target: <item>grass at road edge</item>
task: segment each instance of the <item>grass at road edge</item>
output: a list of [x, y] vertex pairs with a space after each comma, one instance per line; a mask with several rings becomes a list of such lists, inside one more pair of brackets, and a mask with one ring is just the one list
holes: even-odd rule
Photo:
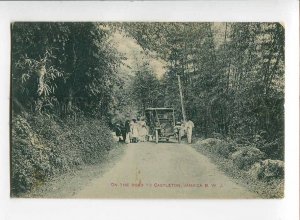
[[33, 189], [31, 192], [22, 195], [19, 197], [28, 198], [70, 198], [78, 192], [92, 180], [101, 176], [115, 165], [123, 155], [126, 148], [126, 144], [117, 143], [115, 147], [111, 149], [107, 157], [102, 161], [98, 163], [91, 165], [86, 165], [82, 166], [79, 170], [74, 170], [69, 172], [52, 178], [47, 181], [42, 185]]

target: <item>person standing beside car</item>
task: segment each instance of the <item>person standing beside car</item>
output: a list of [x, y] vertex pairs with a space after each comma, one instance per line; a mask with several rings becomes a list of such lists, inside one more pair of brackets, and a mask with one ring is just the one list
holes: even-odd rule
[[147, 126], [146, 125], [145, 118], [143, 117], [141, 117], [139, 123], [139, 134], [140, 140], [141, 142], [145, 142], [146, 141], [146, 137], [148, 134]]
[[192, 131], [194, 127], [194, 123], [190, 120], [188, 120], [185, 125], [186, 132], [188, 141], [189, 144], [193, 143], [192, 142]]

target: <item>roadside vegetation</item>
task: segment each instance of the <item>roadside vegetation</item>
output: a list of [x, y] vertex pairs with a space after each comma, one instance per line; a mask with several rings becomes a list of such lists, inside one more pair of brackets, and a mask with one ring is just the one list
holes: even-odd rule
[[89, 119], [88, 118], [73, 120], [64, 120], [43, 116], [31, 116], [19, 115], [13, 116], [12, 141], [11, 158], [13, 162], [11, 166], [11, 178], [12, 196], [18, 196], [18, 194], [26, 192], [38, 186], [43, 185], [45, 181], [54, 176], [79, 169], [84, 166], [100, 163], [107, 157], [111, 149], [117, 145], [113, 142], [109, 128], [101, 120]]
[[193, 147], [198, 151], [209, 157], [213, 162], [217, 164], [219, 168], [232, 178], [236, 183], [243, 185], [251, 191], [256, 192], [264, 198], [283, 198], [284, 194], [284, 161], [277, 159], [279, 154], [282, 159], [283, 152], [282, 146], [274, 144], [273, 146], [269, 146], [269, 150], [261, 141], [261, 138], [257, 136], [251, 142], [245, 141], [220, 138], [221, 136], [204, 139], [196, 139]]
[[101, 24], [89, 23], [24, 23], [12, 23], [12, 92], [11, 135], [11, 195], [16, 196], [30, 191], [36, 187], [42, 185], [50, 178], [79, 169], [83, 166], [102, 162], [108, 156], [110, 149], [116, 145], [113, 141], [111, 131], [111, 121], [120, 102], [118, 98], [120, 86], [124, 84], [118, 70], [121, 63], [121, 56], [110, 42], [111, 32]]

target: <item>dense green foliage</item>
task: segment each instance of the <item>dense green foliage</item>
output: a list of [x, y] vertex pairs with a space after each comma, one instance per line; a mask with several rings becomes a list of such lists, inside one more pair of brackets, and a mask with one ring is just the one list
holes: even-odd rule
[[[146, 62], [133, 68], [133, 76], [132, 85], [124, 92], [127, 96], [127, 102], [133, 101], [141, 112], [147, 107], [160, 106], [173, 107], [181, 114], [177, 76], [181, 77], [186, 112], [188, 117], [195, 122], [197, 131], [204, 136], [211, 136], [214, 132], [238, 138], [251, 138], [255, 135], [259, 135], [268, 142], [276, 141], [282, 145], [284, 129], [284, 29], [279, 23], [227, 23], [223, 24], [201, 23], [126, 23], [118, 25], [125, 31], [131, 36], [147, 51], [154, 51], [157, 56], [167, 61], [166, 74], [159, 81]], [[109, 39], [112, 31], [117, 25], [88, 23], [15, 23], [12, 28], [12, 49], [13, 91], [14, 101], [20, 103], [24, 106], [28, 105], [39, 112], [44, 111], [75, 112], [79, 110], [86, 114], [95, 114], [107, 116], [115, 110], [121, 111], [125, 104], [123, 95], [118, 101], [118, 89], [123, 87], [124, 81], [120, 76], [118, 69], [122, 62], [122, 57], [115, 49]]]
[[61, 115], [73, 115], [77, 112], [83, 113], [89, 115], [108, 116], [113, 95], [113, 86], [121, 84], [120, 79], [116, 71], [121, 62], [121, 58], [115, 49], [109, 42], [110, 33], [102, 24], [88, 23], [15, 23], [12, 27], [12, 78], [13, 104], [17, 103], [27, 109], [31, 108], [33, 112], [44, 113], [53, 113]]
[[177, 112], [181, 112], [177, 76], [181, 77], [185, 105], [187, 116], [195, 123], [197, 132], [201, 135], [209, 137], [216, 133], [236, 138], [245, 143], [254, 141], [255, 137], [259, 137], [265, 145], [273, 145], [268, 149], [260, 149], [271, 157], [283, 159], [284, 111], [284, 28], [278, 23], [224, 23], [220, 24], [204, 23], [139, 23], [131, 24], [123, 24], [128, 31], [141, 44], [145, 50], [154, 51], [167, 62], [167, 72], [162, 81], [162, 86], [160, 90], [163, 95], [164, 106], [176, 108]]
[[254, 164], [252, 167], [250, 171], [250, 174], [256, 178], [262, 180], [268, 181], [269, 182], [275, 179], [283, 179], [284, 177], [284, 162], [279, 160], [272, 160], [268, 159]]
[[231, 155], [231, 158], [236, 166], [240, 169], [243, 169], [248, 170], [252, 165], [258, 161], [263, 159], [265, 156], [260, 150], [254, 147], [248, 147], [250, 146], [242, 148], [239, 149]]
[[111, 33], [105, 25], [93, 23], [13, 23], [12, 28], [12, 144], [11, 154], [12, 166], [11, 173], [12, 193], [15, 194], [27, 191], [52, 176], [85, 164], [89, 164], [101, 161], [107, 152], [113, 144], [110, 130], [107, 126], [114, 110], [113, 104], [119, 101], [115, 93], [122, 83], [117, 70], [121, 62], [121, 57], [110, 42]]
[[140, 107], [139, 111], [144, 112], [147, 107], [160, 107], [163, 103], [164, 98], [161, 89], [160, 81], [158, 80], [151, 69], [147, 63], [143, 63], [135, 72], [135, 76], [132, 83], [133, 97], [138, 107]]
[[12, 124], [12, 149], [11, 153], [12, 165], [11, 173], [12, 193], [16, 195], [21, 192], [25, 192], [40, 184], [45, 180], [50, 177], [67, 171], [76, 169], [81, 166], [96, 163], [105, 157], [113, 144], [110, 132], [108, 128], [103, 121], [99, 120], [83, 118], [78, 118], [76, 123], [72, 120], [61, 120], [57, 118], [50, 118], [46, 116], [32, 116], [23, 114], [21, 115], [13, 115]]

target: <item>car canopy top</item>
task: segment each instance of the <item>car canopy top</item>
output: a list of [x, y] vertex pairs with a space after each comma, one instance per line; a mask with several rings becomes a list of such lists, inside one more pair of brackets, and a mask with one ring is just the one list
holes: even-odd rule
[[154, 120], [165, 119], [170, 119], [174, 121], [174, 109], [172, 108], [147, 108], [145, 111], [147, 120], [149, 121], [150, 120], [152, 121], [155, 117], [156, 119]]

